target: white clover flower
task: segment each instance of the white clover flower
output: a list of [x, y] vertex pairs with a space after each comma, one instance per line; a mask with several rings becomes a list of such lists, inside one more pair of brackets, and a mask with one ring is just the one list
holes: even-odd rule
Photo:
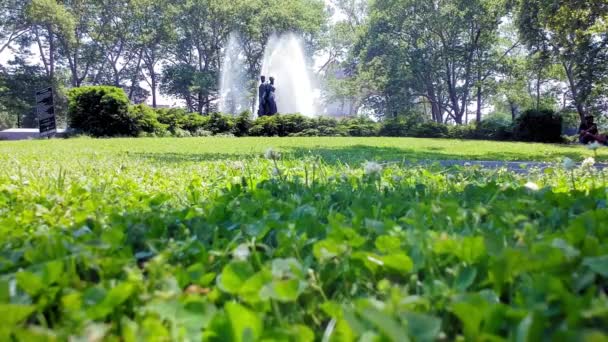
[[231, 167], [236, 170], [244, 170], [244, 163], [241, 161], [233, 161]]
[[572, 170], [576, 168], [576, 163], [571, 159], [567, 157], [566, 156], [563, 160], [563, 167], [567, 170]]
[[594, 141], [594, 142], [587, 145], [587, 148], [594, 151], [600, 148], [601, 146], [602, 148], [602, 145], [596, 141]]
[[247, 244], [240, 244], [238, 247], [233, 250], [232, 254], [234, 258], [235, 259], [239, 261], [245, 261], [249, 258], [250, 254], [250, 250]]
[[268, 159], [275, 160], [280, 158], [280, 153], [276, 151], [271, 148], [267, 149], [264, 155], [266, 159]]
[[272, 171], [272, 176], [274, 176], [275, 177], [280, 175], [280, 173], [279, 169], [275, 168], [273, 168]]
[[588, 157], [582, 162], [581, 167], [586, 169], [588, 168], [592, 168], [595, 164], [595, 159], [592, 157]]
[[524, 186], [528, 189], [533, 191], [537, 191], [541, 188], [535, 183], [531, 182], [527, 182]]
[[382, 170], [382, 166], [379, 164], [375, 162], [366, 162], [364, 165], [364, 171], [366, 175], [373, 175], [380, 174], [380, 173]]

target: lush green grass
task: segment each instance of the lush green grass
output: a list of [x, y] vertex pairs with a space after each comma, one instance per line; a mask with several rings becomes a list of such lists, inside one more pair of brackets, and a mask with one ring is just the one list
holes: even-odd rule
[[[300, 158], [312, 152], [330, 162], [340, 160], [346, 162], [362, 162], [368, 160], [386, 161], [399, 160], [439, 160], [451, 159], [527, 161], [557, 161], [566, 156], [577, 159], [594, 154], [579, 145], [561, 145], [482, 141], [469, 141], [438, 139], [396, 138], [328, 138], [186, 138], [114, 139], [98, 140], [89, 139], [11, 142], [0, 142], [0, 153], [29, 153], [46, 154], [61, 153], [67, 150], [80, 155], [87, 155], [93, 152], [114, 155], [129, 154], [135, 158], [143, 157], [165, 162], [199, 161], [229, 159], [240, 159], [258, 156], [271, 146], [282, 151], [286, 157]], [[601, 156], [608, 157], [608, 152], [601, 151]]]
[[[495, 340], [533, 341], [550, 340], [602, 341], [608, 339], [608, 220], [606, 174], [581, 166], [567, 171], [561, 166], [520, 175], [504, 170], [412, 166], [408, 163], [362, 164], [363, 160], [468, 159], [554, 160], [566, 155], [580, 161], [594, 152], [582, 148], [542, 145], [412, 139], [244, 139], [210, 138], [206, 139], [165, 139], [61, 140], [0, 143], [0, 341], [74, 340], [145, 341], [318, 341]], [[261, 156], [271, 146], [283, 151], [281, 156], [271, 153]]]

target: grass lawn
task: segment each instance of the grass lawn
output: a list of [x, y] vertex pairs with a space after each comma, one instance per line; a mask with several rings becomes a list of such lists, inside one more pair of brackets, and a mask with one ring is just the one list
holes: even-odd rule
[[[594, 152], [583, 147], [499, 142], [381, 138], [194, 138], [190, 139], [90, 139], [0, 142], [0, 341], [434, 341], [542, 341], [606, 341], [608, 337], [608, 244], [607, 173], [579, 163]], [[379, 164], [365, 161], [458, 159], [558, 161], [567, 155], [578, 162], [570, 170], [561, 165], [524, 174], [471, 167], [447, 168], [396, 163]], [[607, 156], [606, 150], [598, 150], [600, 160]], [[271, 147], [282, 153], [265, 153]]]
[[[112, 139], [97, 140], [89, 139], [60, 140], [42, 141], [0, 142], [0, 154], [36, 154], [40, 156], [67, 153], [74, 155], [85, 155], [95, 153], [114, 156], [128, 154], [135, 158], [141, 157], [162, 162], [180, 162], [231, 159], [236, 160], [259, 155], [270, 147], [280, 150], [287, 157], [296, 159], [308, 155], [312, 152], [328, 162], [340, 161], [351, 163], [359, 163], [369, 160], [385, 161], [390, 160], [463, 160], [546, 161], [557, 161], [567, 156], [578, 161], [593, 154], [581, 145], [564, 145], [485, 141], [469, 141], [438, 139], [398, 138], [335, 138], [331, 137], [307, 138], [186, 138]], [[599, 152], [601, 157], [608, 157], [608, 150]]]

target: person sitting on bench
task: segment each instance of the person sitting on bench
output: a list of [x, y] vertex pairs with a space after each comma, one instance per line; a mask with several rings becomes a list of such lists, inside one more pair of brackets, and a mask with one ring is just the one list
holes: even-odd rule
[[588, 115], [579, 127], [579, 142], [585, 145], [598, 140], [597, 136], [599, 135], [597, 126], [594, 122], [594, 118], [592, 115]]

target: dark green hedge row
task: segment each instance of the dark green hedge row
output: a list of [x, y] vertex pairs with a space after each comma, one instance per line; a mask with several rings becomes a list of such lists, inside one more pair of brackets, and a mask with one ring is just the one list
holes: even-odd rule
[[236, 117], [214, 113], [208, 116], [203, 116], [197, 113], [189, 113], [182, 109], [153, 109], [144, 105], [130, 105], [127, 97], [120, 88], [104, 86], [73, 88], [69, 93], [69, 110], [70, 124], [72, 128], [83, 133], [98, 137], [107, 136], [176, 136], [180, 137], [220, 135], [251, 136], [351, 136], [362, 137], [383, 136], [500, 140], [514, 140], [552, 142], [561, 142], [561, 118], [551, 111], [529, 111], [522, 114], [514, 125], [508, 120], [497, 118], [489, 118], [476, 125], [455, 126], [436, 123], [401, 119], [390, 120], [378, 123], [365, 119], [336, 119], [324, 117], [310, 118], [296, 114], [281, 115], [252, 119], [250, 112], [245, 112]]

